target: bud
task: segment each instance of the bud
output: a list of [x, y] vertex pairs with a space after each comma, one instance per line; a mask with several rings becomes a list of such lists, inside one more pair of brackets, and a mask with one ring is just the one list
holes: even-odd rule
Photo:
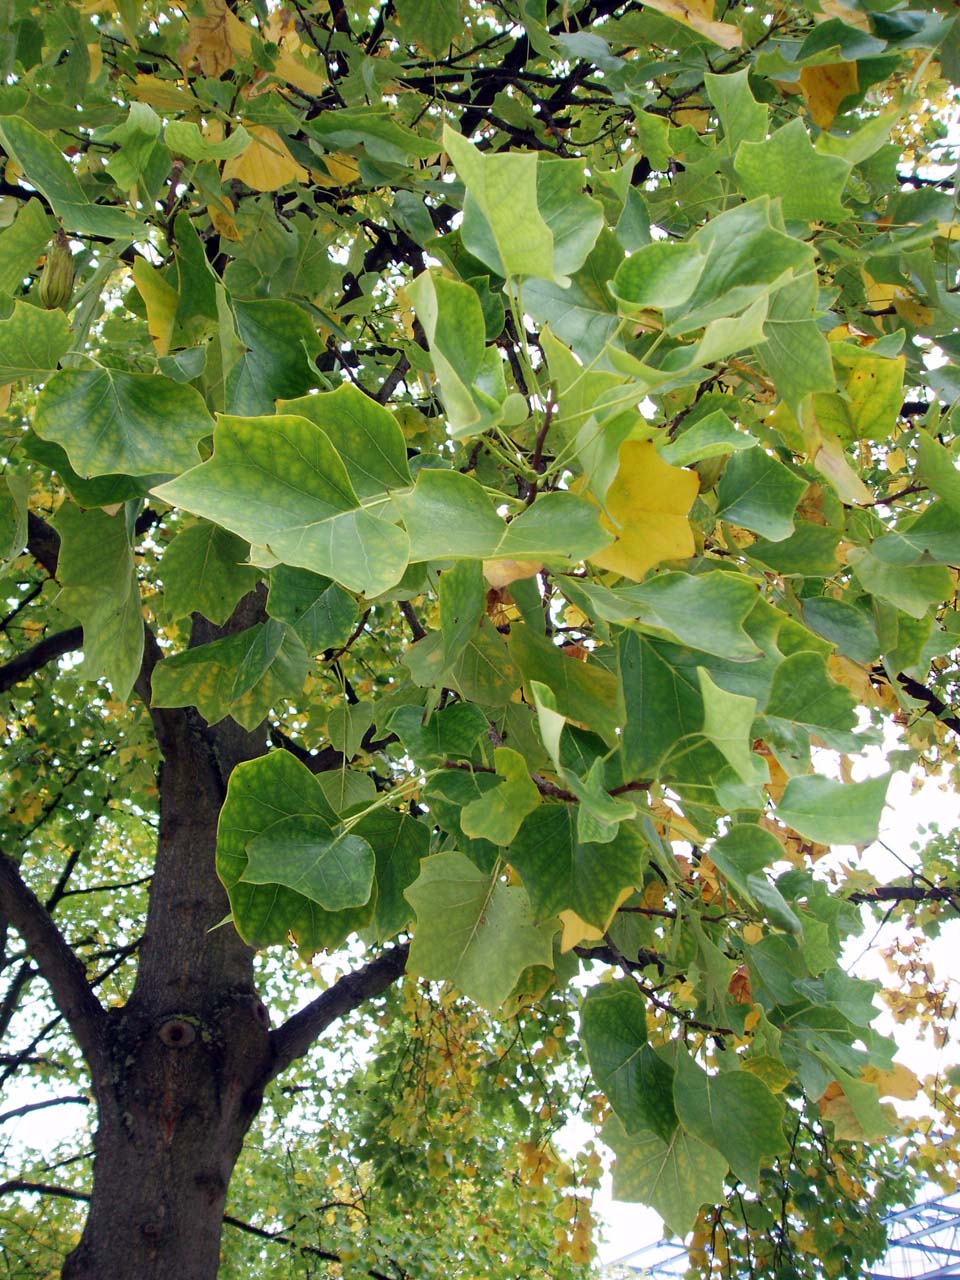
[[59, 230], [47, 255], [38, 284], [39, 299], [46, 309], [66, 309], [73, 295], [74, 283], [74, 265], [68, 239], [63, 231]]

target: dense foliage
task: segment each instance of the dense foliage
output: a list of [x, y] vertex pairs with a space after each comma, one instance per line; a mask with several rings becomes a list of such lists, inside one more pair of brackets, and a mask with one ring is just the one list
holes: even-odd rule
[[[871, 909], [907, 922], [889, 956], [893, 1015], [944, 1041], [954, 1012], [923, 951], [959, 895], [955, 844], [938, 834], [889, 883], [829, 847], [871, 844], [894, 771], [955, 771], [960, 495], [955, 417], [960, 226], [950, 178], [960, 18], [927, 0], [820, 0], [718, 5], [711, 0], [386, 0], [382, 3], [12, 3], [2, 19], [0, 238], [0, 681], [5, 789], [0, 847], [0, 1076], [20, 1138], [1, 1148], [8, 1275], [48, 1276], [90, 1223], [64, 1274], [94, 1276], [114, 1247], [136, 1274], [189, 1274], [164, 1250], [196, 1224], [175, 1190], [190, 1169], [211, 1185], [212, 1247], [229, 1274], [585, 1276], [601, 1148], [557, 1139], [571, 1115], [596, 1124], [615, 1155], [614, 1194], [655, 1206], [700, 1266], [760, 1276], [853, 1275], [884, 1247], [878, 1210], [953, 1172], [957, 1082], [933, 1075], [926, 1135], [881, 1099], [911, 1099], [920, 1087], [874, 1027], [876, 986], [847, 974], [843, 948]], [[38, 1105], [97, 1102], [97, 1166], [87, 1137], [35, 1159], [21, 1138]], [[124, 1246], [117, 1228], [125, 1147], [165, 1208]], [[223, 1133], [215, 1178], [201, 1162], [212, 1130]], [[358, 1008], [366, 1017], [321, 1043], [317, 1036]]]

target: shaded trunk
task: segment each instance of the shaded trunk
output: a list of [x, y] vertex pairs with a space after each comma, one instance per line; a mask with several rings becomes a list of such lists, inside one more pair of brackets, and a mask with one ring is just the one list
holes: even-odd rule
[[223, 1209], [229, 1180], [249, 1125], [256, 1114], [271, 1060], [267, 1013], [253, 986], [253, 954], [229, 924], [217, 928], [230, 908], [214, 866], [217, 821], [230, 770], [242, 760], [262, 753], [264, 736], [247, 734], [230, 720], [211, 729], [190, 710], [157, 727], [164, 759], [160, 775], [160, 829], [147, 923], [134, 991], [126, 1007], [109, 1013], [94, 1077], [100, 1119], [95, 1144], [93, 1197], [81, 1241], [63, 1265], [64, 1280], [211, 1280], [218, 1272]]

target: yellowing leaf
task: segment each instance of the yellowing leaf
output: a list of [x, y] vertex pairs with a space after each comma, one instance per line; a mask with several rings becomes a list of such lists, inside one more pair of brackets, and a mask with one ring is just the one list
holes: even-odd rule
[[825, 18], [837, 18], [847, 25], [870, 34], [871, 28], [868, 13], [864, 10], [847, 3], [846, 0], [820, 0], [820, 8]]
[[672, 466], [662, 460], [651, 442], [628, 441], [620, 447], [618, 471], [607, 493], [606, 512], [601, 518], [603, 526], [618, 537], [616, 542], [590, 559], [595, 565], [640, 581], [649, 569], [666, 560], [685, 558], [694, 554], [695, 544], [687, 514], [698, 493], [699, 479], [695, 472]]
[[838, 108], [844, 99], [858, 90], [858, 75], [856, 61], [843, 61], [836, 63], [808, 66], [801, 70], [799, 79], [802, 93], [812, 119], [821, 129], [828, 129], [832, 124]]
[[158, 355], [164, 356], [169, 352], [179, 300], [178, 292], [163, 278], [160, 271], [138, 255], [133, 266], [133, 279], [146, 307], [148, 331]]
[[565, 954], [585, 942], [594, 942], [601, 941], [620, 906], [634, 893], [633, 886], [629, 886], [621, 891], [603, 929], [599, 929], [587, 923], [572, 910], [564, 910], [558, 913], [562, 926], [560, 949]]
[[691, 28], [725, 49], [739, 47], [742, 42], [742, 34], [737, 27], [712, 20], [713, 6], [712, 0], [643, 0], [647, 6], [682, 24]]
[[255, 190], [268, 192], [276, 190], [290, 182], [305, 182], [308, 177], [307, 171], [293, 158], [286, 144], [276, 131], [265, 126], [247, 125], [247, 129], [252, 136], [252, 142], [242, 154], [227, 161], [222, 174], [224, 181], [236, 178]]

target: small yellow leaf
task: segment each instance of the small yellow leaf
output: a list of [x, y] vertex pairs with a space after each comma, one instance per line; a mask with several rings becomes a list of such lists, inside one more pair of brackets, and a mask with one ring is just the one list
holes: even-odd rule
[[508, 559], [483, 561], [483, 574], [488, 583], [495, 588], [502, 588], [517, 580], [534, 577], [540, 572], [543, 567], [541, 563], [533, 562], [520, 562]]
[[359, 179], [359, 163], [349, 155], [336, 153], [323, 155], [322, 161], [327, 171], [326, 176], [318, 171], [314, 177], [317, 185], [343, 187], [348, 186]]
[[602, 940], [619, 907], [634, 893], [633, 886], [629, 886], [621, 891], [603, 929], [599, 929], [587, 923], [572, 910], [559, 911], [559, 918], [562, 924], [562, 931], [560, 949], [564, 954], [584, 942], [594, 942]]
[[234, 241], [239, 241], [242, 237], [233, 215], [233, 204], [226, 196], [220, 196], [220, 207], [214, 204], [207, 205], [207, 211], [213, 226], [218, 233], [225, 238]]
[[651, 442], [628, 441], [620, 447], [618, 471], [607, 493], [606, 512], [600, 519], [604, 527], [617, 536], [617, 541], [590, 559], [598, 567], [622, 574], [637, 581], [641, 580], [648, 570], [663, 561], [689, 557], [695, 553], [694, 538], [687, 514], [698, 493], [699, 479], [695, 472], [672, 466], [662, 460]]
[[102, 68], [102, 51], [100, 42], [87, 44], [87, 48], [90, 65], [89, 82], [92, 83], [96, 81]]
[[856, 61], [841, 62], [803, 67], [799, 79], [802, 93], [811, 117], [820, 128], [827, 129], [832, 125], [838, 108], [845, 98], [856, 92], [859, 86]]
[[189, 25], [188, 39], [179, 51], [181, 65], [185, 70], [194, 59], [198, 61], [204, 75], [213, 78], [218, 78], [233, 66], [234, 55], [227, 24], [228, 17], [232, 16], [227, 7], [226, 0], [207, 0], [203, 17], [193, 18]]
[[292, 156], [286, 144], [276, 131], [265, 126], [246, 125], [253, 140], [242, 154], [227, 161], [222, 174], [224, 180], [237, 179], [253, 189], [266, 192], [276, 190], [290, 182], [305, 182], [308, 177], [307, 171]]
[[647, 6], [684, 25], [705, 36], [719, 46], [726, 49], [738, 48], [742, 42], [742, 34], [738, 28], [732, 25], [712, 20], [713, 5], [712, 0], [643, 0]]
[[170, 349], [179, 299], [177, 291], [164, 279], [159, 270], [138, 255], [133, 266], [134, 283], [144, 302], [147, 314], [148, 331], [158, 355], [167, 355]]
[[821, 20], [828, 18], [836, 18], [845, 24], [872, 35], [868, 13], [842, 0], [820, 0], [820, 7], [823, 16]]

